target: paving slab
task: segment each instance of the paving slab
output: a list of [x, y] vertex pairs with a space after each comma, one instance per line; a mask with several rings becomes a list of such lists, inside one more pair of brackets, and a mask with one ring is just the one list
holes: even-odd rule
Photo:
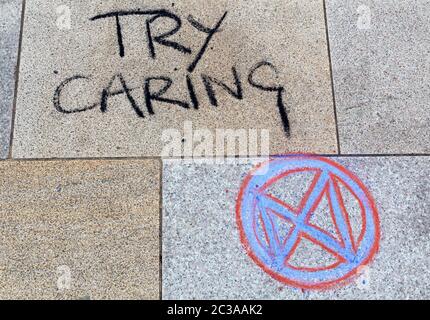
[[[267, 273], [248, 256], [247, 252], [254, 244], [242, 246], [236, 215], [236, 203], [241, 185], [248, 173], [260, 160], [255, 159], [247, 163], [212, 164], [204, 163], [184, 163], [178, 160], [168, 160], [164, 162], [163, 177], [163, 299], [429, 299], [429, 270], [430, 238], [429, 233], [430, 157], [330, 157], [331, 160], [343, 166], [359, 178], [374, 199], [379, 217], [380, 235], [379, 249], [371, 262], [362, 265], [350, 282], [319, 290], [288, 284], [282, 279], [277, 280]], [[306, 271], [315, 272], [315, 268], [329, 263], [327, 255], [313, 247], [302, 238], [299, 247], [288, 263], [297, 267], [307, 267]], [[306, 188], [306, 175], [283, 179], [270, 190], [271, 194], [295, 207], [294, 201], [302, 198]], [[341, 190], [344, 206], [350, 216], [351, 233], [356, 240], [361, 227], [359, 204]], [[327, 200], [325, 196], [314, 210], [310, 222], [333, 235], [329, 218]], [[372, 230], [372, 222], [367, 218], [364, 229]], [[265, 246], [264, 234], [260, 233], [260, 245]], [[260, 230], [261, 219], [253, 229]], [[362, 249], [365, 233], [359, 245]], [[266, 234], [271, 230], [266, 223]], [[280, 228], [278, 232], [279, 240], [282, 232]]]
[[9, 152], [12, 113], [15, 84], [15, 71], [17, 60], [21, 19], [21, 14], [22, 0], [0, 0], [0, 72], [1, 76], [0, 87], [0, 159], [6, 158]]
[[341, 152], [353, 154], [372, 153], [411, 153], [428, 154], [430, 150], [430, 115], [429, 111], [430, 99], [430, 27], [428, 22], [430, 18], [430, 0], [408, 0], [404, 1], [386, 0], [377, 1], [329, 0], [326, 3], [334, 82], [340, 136]]
[[0, 162], [0, 283], [0, 299], [159, 299], [159, 162], [148, 160], [134, 161], [92, 161]]
[[337, 147], [323, 4], [323, 0], [301, 1], [277, 1], [256, 0], [250, 5], [246, 0], [176, 1], [101, 1], [78, 0], [64, 5], [64, 1], [29, 0], [26, 4], [13, 156], [20, 158], [159, 156], [165, 149], [166, 142], [173, 139], [180, 148], [189, 138], [176, 138], [175, 134], [184, 133], [187, 124], [194, 129], [210, 129], [209, 134], [215, 134], [215, 129], [239, 129], [270, 130], [270, 153], [283, 153], [290, 151], [337, 153]]

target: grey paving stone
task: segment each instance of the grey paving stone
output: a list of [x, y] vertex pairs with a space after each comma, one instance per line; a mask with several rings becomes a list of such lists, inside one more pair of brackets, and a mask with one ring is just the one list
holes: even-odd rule
[[[336, 153], [337, 146], [323, 6], [323, 0], [302, 1], [282, 0], [271, 1], [259, 0], [252, 1], [252, 7], [247, 0], [175, 1], [160, 0], [152, 1], [101, 1], [77, 0], [64, 5], [64, 1], [28, 0], [26, 6], [18, 96], [13, 157], [21, 158], [159, 156], [165, 145], [162, 135], [172, 128], [182, 133], [186, 121], [191, 121], [194, 129], [239, 129], [270, 130], [271, 153], [304, 152]], [[189, 108], [153, 101], [153, 116], [145, 97], [146, 78], [168, 76], [175, 82], [163, 97], [187, 101]], [[195, 110], [186, 81], [187, 71], [205, 42], [207, 34], [196, 28], [198, 22], [213, 28], [227, 11], [219, 31], [212, 38], [205, 53], [190, 76], [200, 105]], [[178, 23], [173, 20], [176, 16], [182, 20], [182, 27], [176, 34], [165, 38], [191, 48], [192, 55], [154, 42], [155, 60], [151, 56], [145, 21], [149, 21], [153, 38], [171, 30]], [[102, 14], [123, 10], [137, 10], [169, 10], [170, 17], [131, 15], [119, 17], [124, 51], [120, 49], [115, 17], [89, 19]], [[108, 98], [105, 113], [101, 101], [103, 90], [108, 88], [113, 76], [122, 74], [135, 104], [135, 109], [125, 93]], [[218, 84], [214, 84], [213, 78], [223, 82], [235, 93], [236, 88], [232, 67], [236, 68], [242, 83], [243, 100], [234, 97]], [[287, 137], [278, 104], [278, 86], [285, 88], [281, 110], [285, 109], [289, 116], [291, 135]], [[268, 65], [257, 70], [251, 83], [247, 80], [252, 69], [261, 61], [272, 62], [279, 71], [278, 77]], [[202, 75], [211, 77], [206, 79], [216, 92], [218, 107], [210, 99]], [[148, 86], [153, 94], [166, 85], [163, 79]], [[118, 76], [113, 82], [110, 93], [116, 93], [122, 86]], [[76, 77], [63, 86], [58, 101], [54, 96], [60, 85], [71, 77]], [[262, 84], [273, 89], [271, 93], [257, 88], [254, 84]], [[80, 110], [89, 107], [85, 112], [61, 113]], [[182, 147], [182, 138], [176, 143]], [[56, 109], [54, 101], [60, 102]]]
[[407, 0], [403, 1], [389, 0], [365, 0], [361, 1], [349, 0], [327, 0], [327, 13], [336, 100], [337, 105], [341, 147], [342, 153], [430, 153], [430, 147], [430, 24], [430, 0]]
[[21, 17], [21, 12], [22, 0], [0, 0], [0, 159], [6, 158], [9, 152], [11, 121], [15, 84], [15, 68], [17, 60]]
[[0, 163], [0, 299], [159, 299], [159, 174], [160, 166], [157, 160], [132, 160], [128, 161], [24, 161], [5, 161]]
[[[381, 232], [380, 248], [373, 261], [365, 268], [360, 269], [353, 281], [344, 285], [323, 291], [305, 290], [286, 285], [268, 275], [249, 258], [241, 244], [236, 221], [236, 201], [241, 183], [253, 165], [240, 163], [219, 165], [186, 163], [170, 160], [164, 161], [163, 178], [163, 298], [168, 299], [409, 299], [428, 299], [430, 290], [429, 256], [430, 252], [429, 220], [430, 208], [430, 157], [333, 157], [332, 159], [356, 174], [367, 187], [375, 200], [379, 213]], [[301, 199], [304, 177], [297, 180], [287, 180], [270, 192], [293, 205], [295, 199]], [[360, 211], [355, 211], [352, 200], [342, 191], [346, 208], [350, 215], [353, 232], [357, 235], [355, 218]], [[298, 255], [298, 265], [313, 257], [317, 258], [316, 264], [326, 263], [328, 258], [314, 250], [306, 256], [304, 251]], [[327, 216], [319, 215], [320, 227], [330, 226]], [[329, 209], [318, 206], [315, 212]]]

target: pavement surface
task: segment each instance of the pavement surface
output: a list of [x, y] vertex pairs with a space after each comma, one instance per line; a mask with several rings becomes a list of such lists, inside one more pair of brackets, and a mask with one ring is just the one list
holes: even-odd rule
[[430, 0], [353, 0], [151, 1], [94, 1], [0, 0], [0, 299], [426, 299], [430, 298], [430, 197], [430, 24]]
[[159, 174], [160, 166], [158, 161], [150, 160], [110, 161], [95, 161], [0, 162], [1, 226], [1, 247], [0, 298], [37, 299], [159, 299], [159, 194], [151, 191], [160, 187]]
[[21, 7], [21, 0], [7, 1], [2, 0], [0, 3], [0, 69], [1, 76], [0, 89], [0, 159], [7, 158], [9, 151], [12, 114], [14, 94], [16, 69], [20, 29]]
[[430, 132], [429, 127], [430, 118], [428, 98], [430, 94], [430, 41], [428, 21], [430, 20], [429, 1], [424, 0], [412, 1], [402, 1], [388, 0], [376, 1], [332, 0], [327, 2], [328, 31], [329, 31], [340, 141], [343, 153], [353, 154], [370, 153], [429, 153]]
[[[247, 1], [197, 1], [180, 1], [173, 8], [170, 1], [152, 1], [147, 11], [162, 8], [173, 14], [182, 27], [172, 39], [177, 39], [177, 46], [185, 46], [190, 51], [184, 52], [156, 44], [150, 51], [141, 31], [149, 14], [143, 15], [132, 14], [136, 7], [136, 1], [105, 1], [101, 4], [88, 1], [75, 1], [70, 10], [80, 12], [71, 16], [70, 28], [58, 28], [57, 9], [63, 1], [27, 1], [21, 57], [13, 156], [17, 158], [159, 156], [164, 147], [163, 132], [167, 129], [183, 131], [185, 121], [191, 122], [194, 129], [214, 130], [218, 128], [269, 130], [271, 135], [271, 151], [278, 153], [292, 151], [333, 153], [337, 151], [334, 114], [323, 6], [321, 1], [294, 2], [286, 4], [282, 1], [254, 1], [251, 7]], [[290, 132], [286, 133], [278, 105], [278, 92], [259, 89], [248, 81], [251, 75], [255, 84], [271, 88], [282, 87], [283, 112], [289, 112], [292, 120]], [[165, 76], [173, 83], [164, 96], [178, 103], [146, 102], [146, 90], [156, 93], [166, 85]], [[188, 20], [198, 22], [207, 27], [221, 25], [208, 44], [207, 52], [197, 61], [208, 34], [194, 28]], [[176, 21], [170, 16], [160, 16], [147, 28], [155, 36]], [[119, 18], [122, 45], [119, 49], [114, 17], [100, 18], [100, 14], [114, 13], [120, 9], [129, 12]], [[191, 101], [186, 78], [192, 83], [196, 104]], [[130, 90], [128, 94], [122, 94], [111, 97], [111, 93], [123, 89], [124, 85]], [[260, 62], [272, 65], [255, 68]], [[198, 61], [195, 69], [190, 72], [190, 67]], [[77, 33], [89, 36], [77, 37]], [[283, 32], [286, 27], [292, 32]], [[53, 108], [53, 99], [58, 102]]]
[[[424, 157], [330, 157], [358, 175], [376, 200], [381, 226], [381, 237], [379, 253], [367, 269], [358, 270], [355, 280], [345, 286], [322, 291], [304, 290], [286, 285], [270, 277], [249, 258], [242, 246], [238, 229], [236, 215], [237, 195], [245, 177], [258, 160], [248, 163], [236, 163], [220, 165], [204, 164], [185, 165], [179, 160], [165, 161], [163, 171], [163, 298], [168, 299], [325, 299], [419, 299], [428, 297], [429, 287], [429, 258], [422, 253], [430, 251], [429, 230], [430, 190], [428, 179], [430, 172], [430, 160]], [[331, 263], [328, 254], [302, 241], [296, 252], [295, 263], [310, 266], [324, 262]], [[272, 193], [291, 203], [303, 196], [303, 191], [293, 178], [281, 182]], [[328, 202], [321, 201], [314, 218], [323, 223], [322, 227], [330, 231]], [[355, 204], [350, 200], [349, 213], [353, 218]], [[314, 256], [317, 251], [317, 261], [310, 261], [309, 254]], [[302, 181], [307, 180], [303, 177], [296, 177]]]

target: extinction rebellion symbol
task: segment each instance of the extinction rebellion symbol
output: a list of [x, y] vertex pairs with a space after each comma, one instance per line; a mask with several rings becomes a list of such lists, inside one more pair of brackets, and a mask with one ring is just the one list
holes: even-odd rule
[[[377, 210], [371, 195], [362, 182], [353, 174], [338, 164], [328, 159], [314, 156], [294, 155], [273, 159], [255, 168], [246, 178], [242, 185], [237, 201], [236, 212], [241, 241], [248, 254], [257, 265], [274, 278], [286, 284], [303, 289], [323, 289], [344, 283], [354, 277], [360, 269], [371, 261], [379, 247], [380, 230]], [[306, 189], [298, 204], [294, 206], [271, 194], [271, 187], [281, 181], [303, 173], [310, 174], [310, 184]], [[293, 265], [291, 261], [297, 253], [298, 248], [304, 242], [311, 243], [313, 249], [304, 256], [316, 254], [315, 248], [331, 257], [335, 261], [327, 265], [323, 263], [323, 259], [315, 258], [316, 266], [300, 265], [300, 260]], [[311, 221], [323, 198], [327, 199], [327, 207], [334, 231], [329, 232]], [[358, 205], [360, 225], [357, 232], [353, 233], [352, 220], [344, 200], [346, 191], [350, 193]]]

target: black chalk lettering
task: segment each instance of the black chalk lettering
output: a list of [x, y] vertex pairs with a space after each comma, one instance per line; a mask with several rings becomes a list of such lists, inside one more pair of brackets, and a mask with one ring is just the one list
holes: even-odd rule
[[189, 74], [186, 76], [187, 86], [192, 104], [194, 109], [199, 109], [199, 103], [192, 80]]
[[206, 75], [202, 74], [202, 79], [208, 95], [210, 103], [214, 106], [218, 106], [218, 101], [216, 97], [216, 93], [214, 88], [214, 84], [219, 86], [232, 96], [239, 100], [243, 100], [243, 90], [241, 81], [240, 76], [235, 67], [232, 67], [232, 71], [235, 81], [236, 91], [232, 89], [222, 82], [216, 79]]
[[[94, 16], [89, 20], [94, 21], [101, 19], [114, 18], [111, 22], [115, 22], [119, 56], [123, 58], [126, 54], [124, 32], [125, 22], [122, 17], [142, 16], [142, 23], [145, 23], [149, 54], [152, 59], [156, 59], [161, 47], [171, 48], [183, 54], [193, 54], [192, 49], [172, 39], [182, 29], [182, 18], [167, 10], [161, 9], [159, 10], [144, 10], [114, 11]], [[221, 28], [227, 16], [227, 10], [218, 21], [211, 27], [206, 26], [190, 15], [187, 19], [193, 28], [205, 35], [204, 42], [191, 63], [187, 66], [186, 83], [186, 88], [188, 95], [187, 101], [183, 101], [166, 97], [166, 94], [173, 85], [172, 79], [166, 76], [154, 77], [148, 75], [144, 82], [143, 86], [146, 108], [149, 115], [154, 115], [154, 102], [159, 102], [179, 106], [186, 109], [192, 108], [198, 110], [200, 106], [199, 96], [193, 81], [193, 73], [205, 55], [216, 34], [222, 32]], [[66, 86], [74, 81], [90, 79], [87, 77], [78, 75], [67, 79], [56, 89], [53, 99], [56, 110], [63, 113], [76, 113], [92, 109], [100, 105], [100, 110], [104, 113], [108, 112], [108, 98], [120, 95], [125, 95], [136, 114], [144, 119], [144, 114], [132, 95], [133, 90], [138, 89], [128, 87], [122, 75], [118, 74], [113, 77], [108, 85], [102, 92], [100, 102], [86, 107], [72, 109], [63, 107], [60, 102], [61, 95]], [[278, 72], [273, 63], [262, 61], [255, 65], [248, 74], [248, 84], [260, 91], [276, 93], [276, 105], [279, 112], [285, 134], [290, 137], [291, 131], [287, 108], [284, 102], [284, 97], [286, 90], [284, 86], [265, 81], [277, 79], [257, 80], [257, 73], [266, 67], [277, 76]], [[219, 94], [225, 93], [239, 100], [244, 100], [244, 95], [241, 76], [235, 67], [231, 67], [234, 80], [234, 84], [227, 84], [219, 78], [204, 74], [200, 74], [210, 105], [217, 107], [219, 103]], [[171, 25], [166, 32], [156, 29], [159, 21]], [[120, 86], [113, 89], [115, 80], [119, 80]]]
[[[181, 29], [182, 23], [180, 18], [174, 14], [169, 13], [165, 13], [156, 15], [146, 21], [146, 27], [148, 40], [148, 44], [151, 57], [154, 59], [156, 58], [156, 54], [155, 50], [154, 41], [164, 46], [172, 48], [177, 50], [182, 53], [191, 54], [191, 49], [188, 48], [176, 42], [170, 40], [166, 40], [166, 38], [171, 36], [175, 34]], [[175, 27], [171, 30], [160, 35], [154, 37], [152, 33], [151, 24], [161, 18], [167, 18], [173, 20], [175, 23]]]
[[80, 75], [76, 75], [74, 76], [69, 78], [65, 80], [59, 85], [55, 91], [53, 99], [53, 102], [55, 109], [59, 112], [67, 114], [77, 113], [82, 112], [93, 109], [97, 106], [97, 104], [93, 104], [93, 105], [81, 108], [71, 109], [67, 109], [62, 106], [61, 101], [61, 95], [64, 88], [70, 83], [76, 80], [90, 80], [90, 78], [85, 76]]
[[[140, 10], [120, 11], [116, 11], [103, 14], [97, 15], [91, 18], [90, 17], [90, 21], [94, 21], [102, 19], [111, 18], [115, 18], [117, 35], [117, 39], [119, 50], [119, 54], [121, 57], [125, 57], [124, 38], [120, 17], [133, 16], [140, 16], [151, 15], [155, 16], [146, 22], [147, 28], [148, 41], [150, 41], [150, 45], [151, 56], [155, 58], [155, 49], [153, 43], [154, 41], [163, 45], [174, 48], [182, 52], [190, 54], [192, 50], [183, 46], [178, 43], [164, 39], [178, 32], [181, 27], [181, 22], [180, 18], [173, 13], [166, 10], [160, 9], [162, 10]], [[151, 32], [150, 27], [150, 23], [161, 17], [167, 17], [173, 19], [176, 23], [175, 28], [165, 34], [159, 35], [153, 38]]]
[[188, 17], [188, 20], [191, 25], [198, 30], [202, 32], [207, 34], [206, 40], [205, 41], [202, 47], [196, 56], [193, 62], [189, 65], [188, 70], [188, 72], [192, 73], [195, 69], [202, 58], [207, 49], [208, 46], [215, 33], [219, 32], [221, 30], [219, 30], [223, 22], [226, 17], [228, 12], [225, 12], [221, 19], [219, 20], [215, 26], [216, 27], [210, 28], [206, 27], [200, 23], [191, 16]]
[[285, 91], [285, 87], [277, 86], [264, 85], [255, 81], [255, 74], [260, 68], [267, 67], [274, 71], [277, 76], [278, 72], [276, 68], [272, 63], [266, 61], [262, 61], [255, 65], [252, 69], [249, 75], [248, 80], [250, 85], [261, 90], [269, 92], [277, 92], [277, 104], [282, 122], [285, 134], [289, 137], [291, 132], [290, 124], [288, 116], [285, 105], [283, 99], [283, 95]]
[[120, 22], [119, 17], [118, 15], [115, 16], [116, 20], [117, 36], [118, 41], [119, 53], [120, 57], [124, 57], [125, 55], [125, 51], [123, 42], [123, 38], [121, 26]]
[[[145, 80], [144, 90], [145, 96], [146, 106], [148, 111], [151, 115], [155, 114], [154, 111], [152, 101], [157, 101], [175, 105], [177, 105], [184, 108], [189, 109], [189, 104], [185, 102], [177, 100], [162, 97], [169, 89], [172, 86], [173, 82], [170, 78], [166, 77], [150, 77]], [[152, 92], [150, 83], [154, 81], [162, 81], [166, 84], [160, 90], [156, 92]]]
[[[125, 94], [132, 107], [135, 112], [139, 117], [143, 118], [145, 117], [143, 113], [132, 96], [131, 93], [132, 89], [128, 87], [121, 73], [113, 76], [110, 82], [106, 88], [102, 92], [100, 105], [100, 109], [103, 113], [107, 112], [108, 98], [121, 94]], [[112, 87], [114, 83], [117, 78], [119, 79], [122, 89], [116, 91], [112, 91]]]

